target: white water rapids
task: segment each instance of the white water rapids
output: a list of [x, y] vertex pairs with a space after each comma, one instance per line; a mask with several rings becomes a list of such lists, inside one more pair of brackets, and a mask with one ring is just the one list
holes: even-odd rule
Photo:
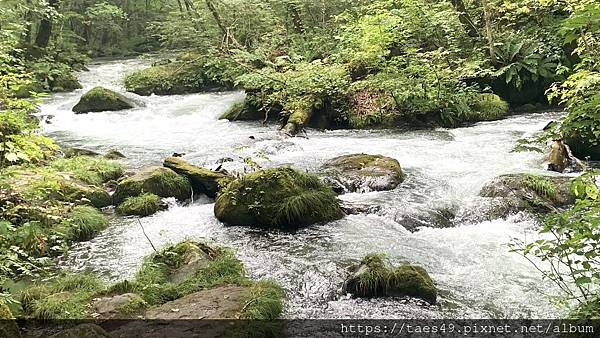
[[[177, 151], [194, 164], [215, 168], [219, 159], [227, 157], [235, 160], [224, 164], [227, 170], [241, 170], [242, 159], [249, 156], [263, 166], [291, 165], [302, 170], [314, 171], [326, 160], [342, 154], [359, 153], [381, 154], [398, 159], [407, 175], [407, 180], [394, 191], [343, 195], [341, 199], [382, 207], [376, 214], [350, 215], [339, 221], [309, 227], [292, 234], [223, 225], [213, 216], [213, 200], [198, 195], [192, 205], [172, 205], [170, 209], [142, 219], [146, 232], [157, 247], [187, 238], [210, 238], [218, 243], [235, 248], [252, 278], [270, 278], [280, 283], [287, 291], [284, 318], [554, 318], [562, 314], [547, 297], [555, 291], [523, 257], [508, 251], [511, 238], [532, 239], [536, 236], [534, 221], [524, 216], [480, 222], [464, 216], [477, 213], [478, 192], [485, 183], [498, 175], [519, 172], [543, 172], [541, 154], [511, 152], [517, 139], [541, 129], [548, 122], [558, 116], [554, 113], [519, 115], [501, 121], [480, 123], [466, 128], [414, 131], [347, 130], [325, 131], [309, 130], [304, 137], [280, 138], [274, 125], [218, 120], [218, 116], [232, 104], [243, 99], [243, 92], [141, 97], [128, 93], [141, 106], [132, 110], [75, 115], [71, 110], [84, 92], [97, 85], [123, 92], [122, 79], [124, 74], [149, 64], [139, 60], [119, 60], [89, 65], [90, 71], [79, 74], [85, 89], [65, 94], [55, 94], [42, 105], [41, 115], [53, 115], [49, 124], [44, 124], [44, 131], [63, 145], [102, 151], [116, 149], [126, 154], [128, 166], [160, 165], [165, 157]], [[406, 299], [353, 300], [337, 294], [344, 277], [344, 268], [371, 252], [385, 252], [394, 264], [411, 263], [422, 265], [429, 271], [439, 290], [439, 305], [432, 306]], [[110, 227], [93, 240], [76, 245], [61, 262], [64, 269], [91, 270], [112, 281], [133, 277], [143, 257], [153, 251], [135, 219], [116, 217]], [[423, 215], [439, 209], [451, 209], [458, 215], [451, 228], [426, 227], [411, 233], [402, 225], [406, 215]]]

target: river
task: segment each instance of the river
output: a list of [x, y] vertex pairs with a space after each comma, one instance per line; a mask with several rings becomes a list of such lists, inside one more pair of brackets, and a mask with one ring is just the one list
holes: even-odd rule
[[[480, 123], [464, 128], [417, 131], [363, 130], [308, 131], [299, 138], [282, 138], [274, 125], [218, 120], [218, 116], [234, 103], [243, 99], [243, 92], [207, 93], [185, 95], [140, 97], [124, 91], [122, 80], [124, 74], [148, 65], [150, 61], [133, 59], [93, 63], [80, 76], [84, 89], [69, 93], [54, 94], [41, 105], [41, 113], [50, 123], [43, 123], [43, 131], [63, 145], [102, 151], [116, 149], [124, 153], [131, 168], [161, 164], [164, 158], [175, 152], [185, 154], [184, 158], [195, 164], [215, 168], [220, 158], [232, 158], [234, 162], [224, 162], [224, 169], [243, 171], [243, 158], [250, 157], [262, 166], [292, 165], [303, 170], [314, 171], [328, 159], [342, 154], [361, 153], [380, 154], [398, 159], [407, 175], [406, 181], [393, 191], [342, 195], [341, 199], [381, 207], [375, 214], [350, 215], [339, 221], [313, 226], [291, 233], [225, 226], [213, 216], [213, 201], [203, 196], [195, 196], [193, 203], [182, 205], [173, 204], [170, 209], [141, 220], [146, 232], [156, 247], [188, 238], [207, 238], [236, 249], [252, 278], [268, 278], [279, 282], [287, 292], [284, 314], [287, 318], [554, 318], [563, 314], [550, 301], [548, 296], [556, 292], [525, 258], [509, 251], [508, 243], [514, 238], [531, 240], [536, 236], [534, 220], [524, 215], [502, 219], [481, 221], [474, 217], [483, 200], [476, 195], [483, 185], [497, 175], [520, 172], [543, 172], [542, 154], [527, 152], [511, 152], [518, 138], [532, 134], [557, 117], [558, 113], [539, 113], [515, 116], [500, 121]], [[393, 264], [408, 263], [420, 264], [427, 269], [439, 290], [439, 304], [432, 306], [410, 299], [354, 300], [337, 294], [344, 278], [344, 268], [371, 252], [385, 252]], [[91, 241], [78, 244], [59, 262], [64, 269], [94, 271], [110, 282], [132, 277], [152, 247], [143, 234], [137, 219], [114, 217], [111, 226]], [[134, 99], [140, 107], [125, 111], [75, 115], [71, 110], [83, 93], [98, 85], [116, 90]], [[457, 215], [450, 227], [432, 227], [426, 216], [448, 209]], [[424, 226], [414, 233], [403, 227], [409, 219], [421, 219]]]

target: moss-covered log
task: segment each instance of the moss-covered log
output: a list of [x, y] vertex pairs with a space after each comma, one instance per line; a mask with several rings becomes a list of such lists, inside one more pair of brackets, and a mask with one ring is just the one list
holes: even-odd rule
[[219, 172], [193, 165], [179, 157], [168, 157], [163, 164], [167, 168], [171, 169], [177, 173], [186, 177], [190, 180], [194, 191], [205, 194], [210, 197], [215, 197], [220, 188], [228, 184], [232, 178], [225, 172]]

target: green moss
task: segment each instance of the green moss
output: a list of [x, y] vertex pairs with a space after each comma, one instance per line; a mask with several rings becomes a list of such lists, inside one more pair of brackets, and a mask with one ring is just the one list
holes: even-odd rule
[[118, 185], [113, 197], [114, 204], [120, 204], [128, 197], [137, 196], [145, 192], [154, 194], [161, 197], [174, 197], [179, 200], [186, 200], [191, 194], [191, 186], [190, 182], [187, 178], [177, 174], [171, 169], [160, 167], [153, 167], [145, 169], [133, 176], [123, 179]]
[[189, 179], [193, 187], [194, 191], [205, 194], [210, 197], [215, 197], [220, 188], [226, 185], [230, 182], [231, 178], [227, 173], [214, 171], [201, 167], [193, 165], [179, 157], [167, 157], [163, 163], [164, 166]]
[[55, 160], [50, 163], [50, 167], [58, 171], [71, 173], [76, 178], [88, 184], [96, 185], [100, 185], [109, 181], [118, 179], [124, 173], [124, 166], [119, 162], [99, 157], [83, 156], [76, 156], [72, 157]]
[[73, 108], [73, 112], [78, 113], [98, 112], [107, 111], [115, 111], [133, 108], [133, 104], [125, 97], [111, 90], [101, 87], [95, 87], [83, 95], [78, 103]]
[[124, 202], [120, 204], [117, 208], [117, 212], [123, 215], [127, 215], [148, 216], [153, 214], [164, 208], [163, 204], [160, 197], [156, 195], [148, 193], [145, 193], [139, 196], [131, 197], [126, 198]]
[[304, 226], [319, 222], [331, 221], [341, 218], [343, 214], [338, 205], [335, 192], [328, 186], [324, 185], [317, 176], [299, 172], [290, 168], [272, 168], [249, 174], [234, 181], [224, 188], [217, 198], [215, 206], [215, 214], [218, 219], [230, 225], [251, 225], [282, 228], [290, 228]]
[[106, 228], [109, 224], [108, 218], [96, 209], [90, 206], [75, 206], [67, 216], [65, 221], [63, 223], [66, 233], [66, 238], [73, 241], [84, 241], [93, 238], [97, 233]]
[[72, 73], [61, 73], [60, 75], [51, 81], [50, 86], [52, 92], [71, 92], [77, 89], [81, 89], [82, 87], [81, 83], [78, 80]]
[[414, 265], [403, 265], [395, 268], [388, 265], [383, 254], [371, 254], [362, 259], [360, 266], [356, 267], [353, 276], [347, 281], [345, 286], [346, 292], [349, 292], [358, 297], [411, 296], [421, 298], [431, 303], [436, 303], [437, 292], [432, 280], [424, 268]]
[[86, 318], [88, 311], [88, 306], [91, 301], [103, 288], [102, 284], [95, 275], [87, 273], [70, 273], [51, 280], [52, 281], [39, 282], [21, 291], [19, 295], [19, 299], [21, 303], [25, 314], [34, 318], [46, 320], [53, 319], [81, 319]]
[[472, 113], [468, 114], [467, 119], [469, 122], [498, 120], [507, 116], [509, 107], [508, 103], [498, 96], [498, 95], [490, 93], [480, 93], [477, 97], [472, 106]]

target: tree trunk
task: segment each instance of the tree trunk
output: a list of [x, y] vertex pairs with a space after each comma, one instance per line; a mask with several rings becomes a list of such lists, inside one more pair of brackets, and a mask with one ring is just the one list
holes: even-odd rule
[[459, 14], [459, 20], [465, 27], [467, 34], [471, 37], [475, 37], [479, 36], [478, 30], [467, 11], [463, 0], [451, 0], [452, 5]]
[[[41, 48], [45, 48], [48, 46], [52, 32], [52, 17], [44, 17], [40, 22], [37, 34], [35, 43], [37, 47]], [[58, 0], [50, 0], [48, 2], [50, 7], [57, 10], [58, 4]]]
[[296, 4], [292, 3], [288, 4], [288, 9], [290, 13], [292, 20], [294, 28], [294, 31], [299, 34], [303, 34], [305, 31], [302, 20], [302, 19]]
[[482, 0], [482, 5], [484, 14], [484, 18], [486, 31], [486, 37], [488, 41], [488, 46], [489, 50], [490, 58], [492, 65], [497, 65], [497, 59], [495, 50], [493, 33], [490, 10], [488, 6], [487, 0]]
[[223, 23], [219, 14], [211, 0], [205, 0], [207, 6], [218, 26], [224, 36], [227, 37], [228, 33], [226, 28]]

